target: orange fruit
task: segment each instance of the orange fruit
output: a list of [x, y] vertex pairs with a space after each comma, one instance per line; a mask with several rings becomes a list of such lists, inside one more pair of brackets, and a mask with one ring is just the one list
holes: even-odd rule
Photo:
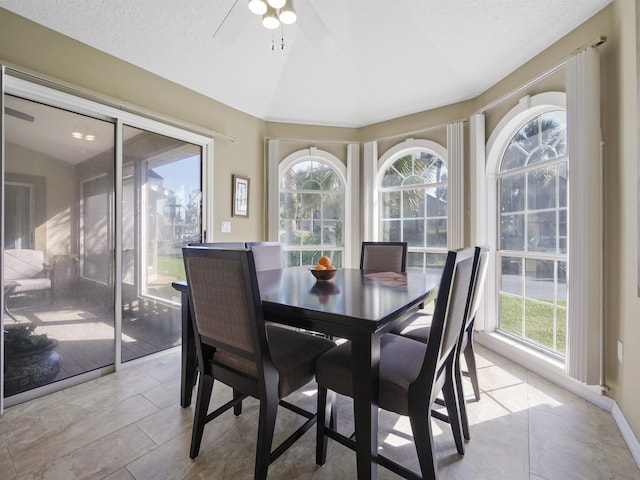
[[326, 270], [326, 267], [323, 265], [319, 264], [315, 266], [315, 270]]
[[325, 255], [324, 255], [319, 258], [318, 263], [320, 265], [327, 266], [331, 265], [331, 261], [329, 257]]
[[326, 270], [336, 270], [336, 267], [334, 265], [330, 264], [326, 266]]

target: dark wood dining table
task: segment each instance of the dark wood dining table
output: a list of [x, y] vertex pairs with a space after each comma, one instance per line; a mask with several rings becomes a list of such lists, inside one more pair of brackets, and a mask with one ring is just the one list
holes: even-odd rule
[[[352, 344], [352, 358], [357, 467], [358, 479], [377, 479], [378, 384], [380, 345], [380, 336], [407, 318], [434, 294], [439, 283], [440, 275], [419, 273], [368, 272], [349, 268], [339, 269], [333, 281], [318, 283], [309, 271], [310, 267], [290, 267], [282, 269], [263, 271], [257, 274], [265, 319], [291, 326], [350, 340]], [[187, 282], [174, 282], [172, 286], [182, 293], [182, 365], [181, 404], [184, 408], [190, 405], [193, 387], [197, 373], [195, 341], [189, 306]]]

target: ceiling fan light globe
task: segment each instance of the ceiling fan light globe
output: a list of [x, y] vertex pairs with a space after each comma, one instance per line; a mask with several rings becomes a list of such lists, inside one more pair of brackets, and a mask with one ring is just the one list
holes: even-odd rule
[[248, 4], [249, 10], [255, 14], [260, 15], [261, 15], [265, 14], [267, 10], [267, 5], [265, 1], [266, 0], [249, 0]]
[[280, 22], [275, 12], [272, 8], [269, 8], [267, 12], [263, 15], [262, 19], [262, 23], [265, 28], [270, 29], [275, 29], [280, 26]]
[[286, 0], [267, 0], [269, 5], [273, 8], [276, 9], [282, 8], [286, 3]]
[[286, 6], [280, 9], [278, 17], [280, 21], [284, 24], [293, 24], [297, 20], [297, 16], [295, 11], [293, 8], [292, 3], [293, 2], [289, 1]]

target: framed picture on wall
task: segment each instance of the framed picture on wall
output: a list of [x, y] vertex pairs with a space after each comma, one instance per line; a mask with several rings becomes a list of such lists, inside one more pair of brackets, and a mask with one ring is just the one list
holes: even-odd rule
[[249, 217], [249, 183], [250, 181], [248, 177], [233, 175], [232, 178], [232, 216], [237, 217]]

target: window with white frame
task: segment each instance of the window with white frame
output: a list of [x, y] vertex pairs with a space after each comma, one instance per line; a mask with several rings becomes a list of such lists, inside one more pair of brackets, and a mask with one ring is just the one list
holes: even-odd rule
[[549, 110], [544, 112], [533, 111], [516, 125], [517, 131], [503, 148], [497, 173], [496, 265], [498, 330], [561, 357], [565, 356], [567, 325], [567, 245], [568, 171], [566, 111], [562, 109]]
[[332, 162], [325, 154], [326, 159], [320, 156], [303, 156], [290, 162], [284, 162], [281, 169], [279, 191], [279, 226], [278, 239], [283, 245], [285, 253], [285, 262], [286, 266], [314, 265], [322, 254], [329, 256], [336, 267], [342, 267], [344, 263], [345, 245], [345, 190], [346, 181], [344, 165], [336, 159]]
[[378, 175], [378, 222], [378, 238], [382, 241], [406, 241], [408, 245], [407, 268], [424, 270], [432, 268], [440, 270], [445, 260], [448, 244], [448, 172], [443, 153], [424, 147], [415, 147], [398, 151], [383, 162]]

